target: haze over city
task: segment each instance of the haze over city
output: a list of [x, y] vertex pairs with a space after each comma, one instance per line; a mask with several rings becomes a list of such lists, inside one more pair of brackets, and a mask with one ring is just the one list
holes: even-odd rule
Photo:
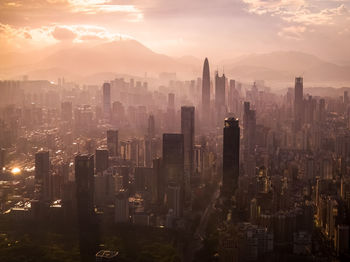
[[350, 261], [350, 0], [34, 0], [1, 0], [0, 5], [0, 262], [99, 262], [103, 261], [136, 262], [209, 262], [213, 261], [234, 262]]

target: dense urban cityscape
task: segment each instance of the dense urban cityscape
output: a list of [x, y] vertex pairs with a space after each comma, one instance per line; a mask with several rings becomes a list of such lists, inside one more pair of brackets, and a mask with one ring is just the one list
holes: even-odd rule
[[17, 0], [0, 0], [0, 262], [296, 262], [350, 262], [350, 0]]
[[216, 71], [213, 80], [210, 72], [209, 61], [205, 58], [202, 77], [188, 81], [170, 80], [168, 85], [151, 89], [146, 81], [118, 78], [99, 85], [81, 86], [61, 78], [55, 83], [44, 80], [1, 81], [0, 164], [1, 172], [0, 261], [18, 261], [26, 256], [28, 261], [104, 261], [294, 261], [340, 261], [349, 259], [350, 185], [349, 171], [350, 135], [350, 102], [347, 88], [341, 97], [324, 97], [307, 95], [303, 89], [304, 79], [298, 76], [283, 95], [273, 94], [263, 81], [247, 84], [230, 79]]

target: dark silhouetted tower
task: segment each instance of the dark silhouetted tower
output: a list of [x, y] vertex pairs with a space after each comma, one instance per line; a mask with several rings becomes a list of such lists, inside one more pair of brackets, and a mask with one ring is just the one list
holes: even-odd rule
[[203, 69], [202, 84], [202, 119], [204, 119], [210, 115], [210, 76], [209, 63], [207, 58], [205, 58]]
[[216, 72], [215, 79], [215, 107], [216, 113], [215, 115], [217, 124], [221, 125], [222, 122], [221, 122], [224, 118], [226, 113], [225, 100], [225, 92], [226, 78], [224, 74], [220, 77], [218, 74], [218, 72]]
[[149, 138], [154, 138], [155, 136], [155, 120], [153, 115], [151, 114], [148, 119], [148, 134]]
[[103, 86], [103, 110], [104, 116], [108, 118], [110, 117], [111, 109], [111, 88], [110, 83], [104, 83]]
[[93, 201], [94, 197], [94, 156], [91, 154], [80, 154], [75, 157], [75, 176], [76, 186], [77, 208], [78, 219], [79, 233], [80, 253], [81, 261], [87, 262], [94, 261], [94, 256], [96, 253], [96, 240], [94, 220], [94, 205]]
[[109, 153], [107, 149], [103, 149], [99, 148], [100, 149], [96, 149], [95, 156], [95, 160], [96, 172], [102, 172], [108, 169], [108, 155]]
[[296, 77], [295, 80], [295, 92], [294, 105], [295, 123], [295, 127], [296, 131], [300, 130], [303, 123], [303, 78], [301, 77]]
[[240, 135], [239, 120], [235, 118], [226, 118], [223, 133], [223, 173], [222, 190], [222, 194], [228, 197], [232, 197], [238, 185], [239, 169], [239, 162], [240, 140]]
[[51, 197], [50, 178], [50, 168], [49, 151], [40, 151], [35, 154], [35, 177], [36, 185], [39, 186], [39, 200], [44, 201], [49, 201]]
[[166, 180], [169, 184], [170, 182], [178, 184], [182, 186], [184, 181], [184, 134], [163, 134], [163, 162], [166, 176]]
[[185, 195], [187, 200], [189, 200], [191, 196], [191, 178], [193, 177], [194, 159], [194, 149], [195, 115], [195, 107], [191, 106], [182, 106], [181, 109], [181, 132], [184, 137], [184, 167], [185, 175], [184, 173], [185, 179]]
[[107, 130], [107, 145], [108, 151], [110, 156], [118, 156], [119, 152], [119, 147], [118, 134], [118, 130]]

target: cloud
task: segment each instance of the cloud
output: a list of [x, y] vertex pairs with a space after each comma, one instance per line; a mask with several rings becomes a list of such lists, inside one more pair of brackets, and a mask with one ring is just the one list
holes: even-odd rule
[[301, 40], [302, 38], [302, 32], [303, 34], [306, 30], [306, 27], [304, 26], [290, 26], [284, 28], [279, 32], [278, 33], [279, 36], [287, 38], [294, 40]]
[[64, 27], [55, 27], [55, 28], [52, 33], [52, 36], [56, 39], [60, 41], [70, 41], [74, 40], [77, 36], [76, 33], [75, 33], [69, 29]]

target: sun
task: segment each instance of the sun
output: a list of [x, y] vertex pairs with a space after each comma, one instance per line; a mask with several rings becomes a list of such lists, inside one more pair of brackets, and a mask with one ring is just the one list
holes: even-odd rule
[[11, 172], [13, 175], [17, 175], [21, 173], [21, 172], [20, 168], [16, 167], [15, 167], [13, 168], [12, 168]]

